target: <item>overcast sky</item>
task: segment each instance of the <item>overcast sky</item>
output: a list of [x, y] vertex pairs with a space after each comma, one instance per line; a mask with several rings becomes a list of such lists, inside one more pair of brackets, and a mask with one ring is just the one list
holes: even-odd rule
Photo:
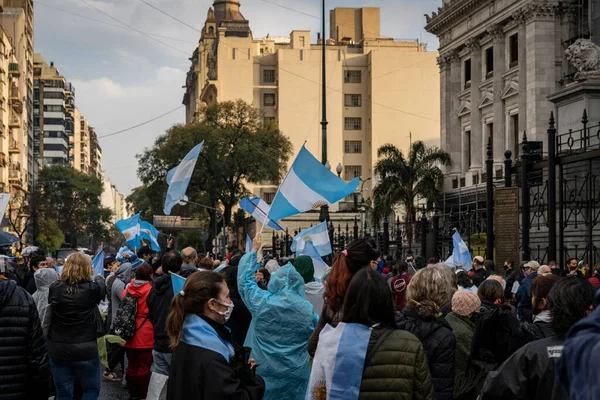
[[[174, 109], [181, 105], [185, 75], [189, 68], [189, 59], [200, 36], [199, 32], [164, 15], [139, 0], [35, 0], [35, 53], [41, 53], [47, 62], [53, 61], [62, 74], [75, 85], [77, 106], [95, 128], [98, 135], [102, 136], [133, 126]], [[153, 143], [155, 138], [173, 124], [184, 122], [184, 110], [180, 110], [137, 129], [99, 140], [103, 151], [103, 170], [121, 193], [127, 194], [140, 183], [136, 175], [136, 155]], [[241, 0], [241, 11], [249, 21], [255, 39], [268, 35], [285, 36], [295, 29], [310, 29], [314, 34], [319, 30], [320, 0]], [[418, 38], [428, 44], [428, 50], [436, 50], [438, 46], [437, 38], [424, 31], [425, 19], [423, 15], [437, 9], [442, 0], [327, 0], [328, 10], [337, 6], [350, 7], [381, 7], [381, 32], [383, 36], [398, 38]], [[213, 0], [144, 0], [199, 30], [203, 27], [207, 11]], [[100, 11], [130, 25], [133, 29], [126, 28]], [[154, 41], [135, 30], [154, 35]]]

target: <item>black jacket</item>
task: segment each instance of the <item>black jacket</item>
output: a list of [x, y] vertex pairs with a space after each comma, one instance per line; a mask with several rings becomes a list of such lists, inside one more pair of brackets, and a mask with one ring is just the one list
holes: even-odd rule
[[55, 282], [50, 286], [48, 302], [52, 307], [51, 320], [48, 335], [48, 350], [51, 358], [68, 361], [84, 361], [92, 359], [98, 355], [97, 340], [97, 319], [99, 315], [97, 309], [98, 304], [104, 297], [105, 293], [104, 278], [98, 275], [95, 280], [77, 284], [71, 289], [63, 279]]
[[187, 264], [183, 264], [180, 272], [179, 275], [187, 279], [190, 275], [198, 271], [197, 267], [195, 265]]
[[46, 346], [36, 306], [31, 296], [14, 281], [0, 279], [0, 399], [5, 400], [39, 400], [48, 398], [50, 371]]
[[225, 274], [227, 284], [230, 291], [229, 295], [234, 304], [234, 308], [230, 319], [227, 321], [226, 326], [231, 329], [232, 339], [232, 343], [238, 346], [243, 346], [247, 335], [252, 318], [252, 315], [242, 300], [238, 290], [237, 276], [238, 272], [238, 265], [232, 266], [230, 265], [221, 272]]
[[523, 400], [569, 400], [570, 398], [560, 385], [558, 379], [555, 378], [556, 365], [561, 357], [563, 348], [563, 341], [554, 336], [546, 339], [535, 341], [524, 346], [509, 358], [495, 371], [489, 373], [482, 391], [482, 400], [506, 399]]
[[169, 337], [166, 328], [166, 323], [170, 308], [171, 302], [174, 296], [170, 274], [165, 274], [156, 279], [154, 285], [147, 298], [147, 302], [149, 313], [149, 319], [153, 326], [154, 332], [154, 350], [163, 353], [171, 353], [169, 346]]
[[402, 312], [396, 312], [396, 319], [397, 327], [411, 333], [419, 338], [423, 344], [425, 352], [428, 362], [436, 395], [437, 400], [453, 399], [453, 391], [455, 380], [455, 362], [456, 340], [451, 328], [444, 318], [421, 318], [411, 305], [407, 305]]
[[507, 272], [505, 279], [506, 281], [506, 286], [504, 292], [504, 298], [508, 301], [513, 298], [512, 290], [514, 283], [518, 281], [520, 283], [523, 279], [523, 274], [518, 270], [513, 268]]
[[167, 400], [193, 399], [198, 400], [258, 400], [264, 398], [265, 384], [261, 377], [256, 376], [252, 381], [242, 382], [236, 377], [232, 368], [222, 355], [214, 351], [181, 342], [174, 351], [171, 363], [168, 384]]
[[490, 273], [486, 270], [484, 268], [480, 268], [479, 270], [474, 271], [473, 275], [471, 277], [472, 280], [474, 285], [478, 287], [484, 281], [490, 276]]
[[516, 295], [516, 299], [518, 303], [517, 308], [518, 316], [521, 321], [531, 322], [533, 313], [532, 306], [532, 296], [531, 287], [534, 279], [538, 276], [536, 272], [528, 276], [523, 279], [519, 288]]

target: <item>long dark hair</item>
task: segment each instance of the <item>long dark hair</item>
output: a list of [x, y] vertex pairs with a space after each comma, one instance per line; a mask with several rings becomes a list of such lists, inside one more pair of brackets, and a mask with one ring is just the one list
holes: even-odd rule
[[183, 324], [186, 314], [203, 314], [205, 304], [212, 298], [218, 299], [220, 295], [222, 288], [221, 284], [225, 282], [225, 277], [221, 274], [210, 271], [200, 271], [189, 276], [187, 279], [183, 289], [184, 294], [180, 293], [175, 294], [171, 304], [166, 326], [170, 341], [170, 347], [172, 351], [177, 347], [181, 339]]
[[462, 287], [465, 288], [469, 288], [475, 286], [466, 272], [461, 271], [456, 274], [457, 280], [457, 284]]
[[329, 277], [325, 294], [326, 305], [333, 313], [337, 312], [342, 304], [345, 294], [351, 279], [358, 271], [365, 267], [369, 266], [370, 262], [379, 258], [379, 252], [377, 251], [375, 242], [370, 238], [363, 238], [354, 241], [347, 247], [345, 251], [338, 254], [334, 260]]
[[592, 286], [587, 280], [579, 278], [575, 276], [567, 276], [559, 280], [551, 289], [547, 297], [548, 307], [551, 313], [552, 318], [550, 325], [555, 331], [560, 339], [564, 339], [568, 331], [573, 325], [586, 316], [589, 309], [593, 303], [594, 293]]
[[359, 323], [367, 326], [371, 326], [378, 323], [386, 327], [395, 328], [394, 309], [394, 305], [390, 289], [385, 279], [378, 273], [370, 268], [363, 268], [354, 275], [348, 287], [344, 300], [342, 322], [351, 323]]
[[531, 292], [534, 300], [533, 304], [533, 308], [534, 314], [538, 314], [539, 312], [543, 311], [542, 304], [542, 300], [547, 298], [547, 297], [554, 284], [561, 278], [557, 275], [552, 274], [548, 275], [541, 275], [536, 277], [533, 281], [531, 288]]

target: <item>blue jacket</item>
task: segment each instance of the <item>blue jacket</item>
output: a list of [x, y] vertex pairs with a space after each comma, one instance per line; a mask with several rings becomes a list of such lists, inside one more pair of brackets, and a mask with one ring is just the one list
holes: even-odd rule
[[568, 392], [572, 400], [596, 400], [600, 399], [600, 382], [598, 379], [598, 372], [600, 369], [600, 343], [598, 339], [600, 336], [600, 309], [597, 309], [593, 314], [582, 320], [572, 327], [564, 344], [563, 355], [558, 364], [557, 371], [558, 377], [561, 383]]
[[240, 259], [238, 274], [238, 289], [241, 297], [252, 315], [252, 320], [244, 346], [252, 348], [251, 356], [259, 364], [258, 373], [266, 382], [265, 400], [304, 400], [310, 374], [308, 347], [308, 341], [316, 325], [316, 314], [314, 314], [312, 304], [304, 299], [305, 289], [304, 280], [291, 264], [287, 264], [272, 275], [266, 291], [259, 288], [254, 277], [257, 258], [256, 252], [250, 252]]
[[518, 302], [517, 309], [517, 313], [519, 320], [528, 322], [532, 322], [532, 317], [533, 313], [532, 306], [532, 296], [531, 287], [534, 279], [538, 276], [536, 272], [523, 279], [520, 285], [516, 295], [516, 299]]

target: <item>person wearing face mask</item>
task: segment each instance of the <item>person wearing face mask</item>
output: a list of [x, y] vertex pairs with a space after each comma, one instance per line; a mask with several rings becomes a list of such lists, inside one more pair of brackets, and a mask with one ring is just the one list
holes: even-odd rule
[[182, 291], [175, 295], [167, 321], [167, 328], [173, 353], [170, 369], [167, 393], [167, 400], [190, 399], [217, 400], [225, 399], [258, 400], [263, 398], [265, 387], [263, 379], [256, 374], [257, 365], [253, 359], [246, 359], [244, 354], [234, 349], [230, 332], [225, 326], [234, 308], [224, 276], [213, 271], [202, 271], [192, 274], [187, 280]]
[[257, 263], [257, 253], [261, 248], [261, 239], [259, 234], [253, 241], [253, 251], [243, 256], [239, 263], [239, 268], [237, 278], [239, 294], [252, 315], [252, 320], [244, 346], [252, 349], [251, 355], [261, 367], [261, 376], [265, 379], [266, 385], [265, 400], [304, 400], [310, 375], [310, 367], [308, 349], [308, 341], [314, 330], [317, 320], [312, 304], [305, 299], [305, 281], [290, 262], [272, 274], [267, 290], [260, 289], [255, 280], [255, 270]]

